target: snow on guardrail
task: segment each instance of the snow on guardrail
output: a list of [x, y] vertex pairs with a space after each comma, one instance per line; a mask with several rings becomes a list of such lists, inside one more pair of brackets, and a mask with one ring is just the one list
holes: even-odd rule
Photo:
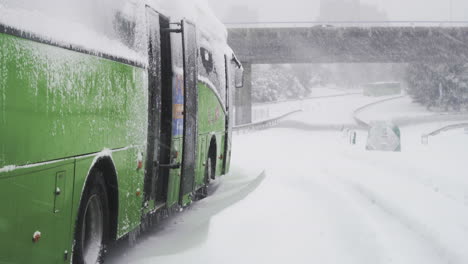
[[426, 145], [428, 144], [428, 138], [431, 136], [435, 136], [443, 132], [449, 131], [452, 130], [464, 128], [468, 128], [468, 122], [466, 122], [464, 123], [454, 124], [445, 126], [435, 130], [429, 133], [425, 134], [422, 135], [422, 143]]
[[365, 121], [358, 117], [358, 114], [367, 109], [376, 105], [390, 101], [400, 99], [405, 97], [407, 95], [399, 95], [401, 96], [391, 97], [393, 98], [388, 98], [367, 104], [357, 109], [353, 112], [353, 118], [355, 121], [360, 127], [368, 129], [369, 128], [369, 124]]
[[[421, 124], [434, 122], [447, 121], [461, 121], [468, 120], [468, 114], [460, 113], [442, 113], [438, 114], [424, 116], [406, 117], [393, 118], [391, 121], [396, 125], [401, 126], [408, 126]], [[359, 117], [359, 114], [369, 108], [377, 105], [383, 103], [404, 98], [407, 95], [398, 96], [377, 101], [363, 106], [357, 109], [353, 113], [353, 118], [358, 125], [362, 128], [368, 129], [370, 125], [366, 121]]]
[[413, 117], [404, 117], [392, 119], [394, 123], [400, 126], [409, 126], [428, 123], [437, 122], [452, 121], [465, 122], [468, 118], [468, 114], [464, 113], [441, 113], [443, 114], [438, 114], [425, 116]]
[[248, 132], [248, 131], [264, 129], [268, 127], [271, 127], [276, 125], [281, 121], [287, 117], [299, 112], [302, 112], [302, 110], [296, 110], [287, 113], [283, 115], [273, 118], [261, 121], [243, 125], [241, 125], [233, 127], [233, 131], [238, 133], [241, 132]]
[[298, 99], [281, 100], [273, 102], [257, 103], [252, 104], [252, 116], [253, 122], [269, 119], [271, 116], [275, 117], [287, 111], [292, 111], [298, 109], [304, 109], [304, 105], [309, 101], [322, 99], [329, 98], [333, 98], [350, 96], [357, 95], [362, 95], [362, 91], [358, 92], [338, 93], [333, 94], [314, 96]]
[[328, 98], [342, 97], [354, 95], [362, 95], [362, 92], [352, 92], [350, 93], [342, 93], [326, 95], [318, 96], [314, 96], [308, 97], [301, 99], [277, 100], [279, 101], [270, 102], [256, 103], [253, 104], [253, 106], [255, 106], [272, 105], [280, 103], [293, 102], [301, 102], [311, 100], [315, 100], [319, 99]]

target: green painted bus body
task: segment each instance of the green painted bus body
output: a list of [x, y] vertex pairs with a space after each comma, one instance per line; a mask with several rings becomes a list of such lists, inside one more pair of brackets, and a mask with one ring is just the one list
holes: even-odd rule
[[[28, 40], [5, 34], [0, 34], [0, 236], [0, 263], [70, 263], [71, 258], [75, 224], [82, 193], [88, 175], [95, 161], [100, 157], [110, 159], [115, 169], [118, 187], [117, 234], [119, 238], [138, 228], [145, 213], [152, 211], [156, 205], [153, 200], [149, 208], [143, 208], [144, 169], [137, 169], [138, 160], [145, 155], [147, 138], [148, 78], [146, 69], [86, 54]], [[210, 141], [214, 138], [217, 145], [217, 175], [222, 174], [225, 130], [225, 114], [222, 104], [211, 88], [199, 82], [199, 124], [198, 153], [195, 182], [195, 189], [202, 186]], [[179, 204], [180, 168], [170, 172], [166, 206], [170, 208]], [[173, 138], [171, 147], [182, 150], [182, 138]], [[39, 241], [33, 242], [33, 235], [38, 230], [41, 234]], [[182, 204], [190, 203], [190, 197], [187, 193]], [[60, 195], [55, 193], [60, 188]]]

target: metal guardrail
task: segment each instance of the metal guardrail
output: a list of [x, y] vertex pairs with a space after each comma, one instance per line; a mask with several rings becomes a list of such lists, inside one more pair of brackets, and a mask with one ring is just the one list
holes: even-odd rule
[[357, 124], [361, 127], [368, 129], [369, 128], [369, 124], [363, 120], [358, 117], [358, 114], [366, 109], [379, 104], [382, 103], [394, 100], [400, 99], [405, 97], [407, 95], [403, 95], [395, 97], [394, 97], [381, 100], [365, 105], [357, 109], [353, 112], [353, 118]]
[[443, 132], [463, 128], [468, 128], [468, 123], [458, 123], [460, 124], [456, 124], [448, 125], [433, 131], [427, 134], [423, 134], [421, 137], [421, 143], [425, 145], [428, 145], [428, 140], [430, 136], [435, 136]]
[[[437, 121], [447, 121], [450, 119], [454, 120], [466, 119], [468, 116], [459, 114], [441, 114], [437, 115], [434, 115], [414, 118], [406, 120], [407, 119], [394, 119], [393, 122], [397, 125], [401, 126], [406, 125], [412, 125]], [[353, 114], [353, 118], [358, 125], [362, 128], [369, 129], [369, 124], [357, 116], [359, 113], [365, 110], [370, 107], [383, 103], [394, 100], [400, 99], [405, 97], [407, 95], [402, 95], [404, 96], [400, 96], [389, 98], [371, 103], [363, 106], [355, 110]], [[460, 123], [443, 127], [429, 133], [421, 135], [421, 140], [422, 144], [428, 144], [428, 139], [430, 136], [434, 136], [446, 131], [462, 128], [468, 128], [468, 123]]]
[[455, 122], [466, 122], [467, 119], [468, 121], [468, 113], [440, 113], [436, 114], [424, 116], [409, 117], [402, 117], [394, 118], [392, 122], [399, 126], [410, 126], [429, 123], [438, 122], [446, 122], [450, 121]]
[[332, 98], [349, 96], [356, 95], [361, 95], [364, 93], [360, 92], [353, 92], [351, 93], [331, 94], [332, 95], [316, 96], [308, 97], [300, 99], [282, 100], [271, 102], [253, 103], [252, 105], [253, 107], [260, 106], [277, 104], [281, 103], [294, 102], [301, 102], [305, 101], [321, 99], [328, 98]]
[[301, 110], [295, 110], [280, 116], [266, 120], [261, 121], [243, 125], [241, 125], [233, 127], [233, 131], [236, 132], [259, 130], [263, 129], [277, 125], [280, 121], [296, 113], [301, 112], [303, 111]]
[[468, 123], [459, 123], [461, 124], [456, 124], [445, 126], [436, 130], [435, 130], [430, 133], [426, 134], [426, 136], [435, 136], [443, 132], [467, 127], [468, 129]]

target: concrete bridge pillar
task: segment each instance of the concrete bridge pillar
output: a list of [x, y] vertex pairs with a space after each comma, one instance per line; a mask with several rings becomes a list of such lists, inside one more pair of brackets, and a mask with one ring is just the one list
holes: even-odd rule
[[235, 96], [235, 110], [236, 108], [235, 124], [238, 125], [248, 124], [252, 122], [252, 63], [241, 62], [244, 68], [244, 87], [236, 89]]

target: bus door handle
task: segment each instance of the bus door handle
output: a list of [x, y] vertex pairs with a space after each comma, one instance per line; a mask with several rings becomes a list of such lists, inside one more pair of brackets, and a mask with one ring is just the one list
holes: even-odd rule
[[181, 164], [180, 162], [178, 163], [166, 164], [162, 164], [156, 163], [156, 167], [157, 166], [160, 168], [177, 169], [181, 168]]

